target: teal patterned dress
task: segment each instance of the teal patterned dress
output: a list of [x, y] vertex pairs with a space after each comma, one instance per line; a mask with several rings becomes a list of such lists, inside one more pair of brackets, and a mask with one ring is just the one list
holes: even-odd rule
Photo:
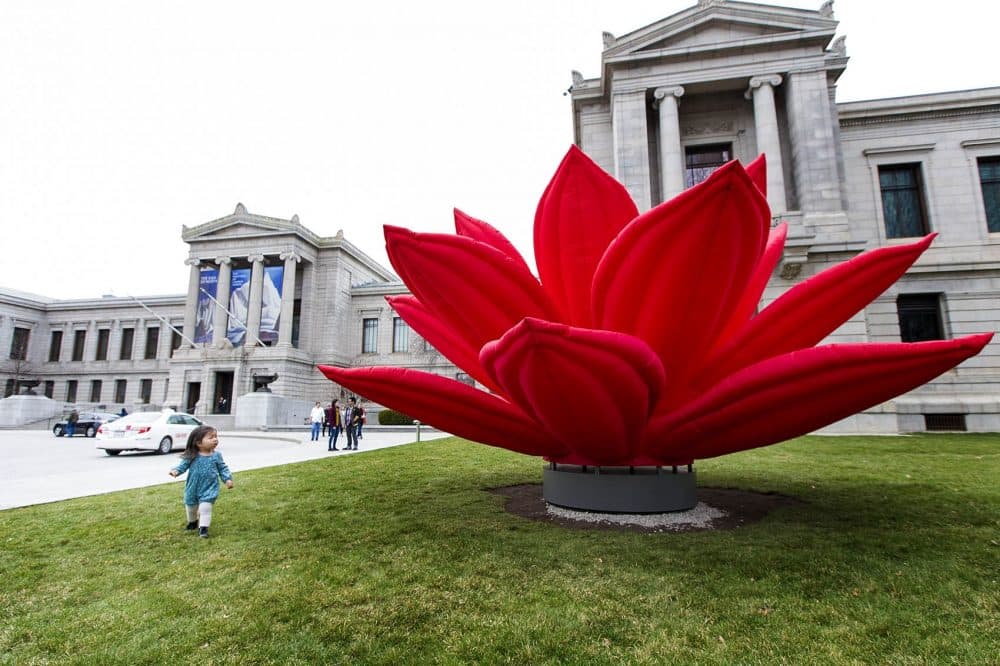
[[221, 454], [216, 451], [209, 455], [198, 455], [193, 460], [187, 459], [182, 459], [180, 464], [173, 469], [180, 475], [188, 471], [183, 502], [188, 506], [193, 506], [203, 502], [215, 502], [219, 494], [220, 484], [219, 480], [226, 481], [232, 480], [232, 475]]

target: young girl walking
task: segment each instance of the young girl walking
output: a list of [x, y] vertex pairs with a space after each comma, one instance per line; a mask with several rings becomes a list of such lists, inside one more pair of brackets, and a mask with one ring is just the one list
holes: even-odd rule
[[210, 426], [203, 425], [194, 429], [190, 434], [180, 464], [169, 471], [170, 476], [176, 477], [187, 471], [188, 475], [185, 486], [184, 499], [188, 520], [186, 530], [198, 529], [200, 537], [207, 538], [212, 516], [212, 510], [219, 493], [219, 478], [223, 480], [227, 488], [233, 488], [232, 475], [221, 454], [215, 451], [218, 444], [218, 431]]

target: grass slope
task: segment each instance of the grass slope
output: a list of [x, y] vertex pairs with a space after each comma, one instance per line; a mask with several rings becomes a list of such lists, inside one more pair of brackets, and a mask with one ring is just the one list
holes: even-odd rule
[[997, 663], [1000, 558], [1000, 435], [810, 438], [698, 463], [699, 484], [780, 492], [801, 498], [802, 504], [772, 513], [765, 521], [728, 532], [638, 534], [564, 529], [505, 513], [502, 499], [483, 488], [540, 480], [541, 461], [454, 439], [237, 474], [237, 488], [220, 497], [209, 541], [185, 533], [179, 486], [163, 486], [0, 512], [0, 664], [299, 663], [697, 663], [701, 664], [848, 663]]

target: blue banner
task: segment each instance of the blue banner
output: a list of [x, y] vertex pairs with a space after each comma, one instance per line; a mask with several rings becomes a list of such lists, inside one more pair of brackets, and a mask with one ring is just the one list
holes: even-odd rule
[[194, 338], [194, 343], [211, 343], [214, 329], [214, 313], [215, 307], [213, 299], [217, 293], [218, 279], [219, 273], [218, 269], [204, 269], [200, 271], [199, 290], [197, 297], [197, 305]]
[[248, 315], [251, 269], [245, 268], [241, 269], [233, 269], [231, 275], [229, 309], [229, 323], [227, 333], [227, 337], [234, 346], [239, 346], [245, 344], [247, 331], [246, 324]]
[[265, 267], [264, 272], [262, 296], [262, 303], [260, 329], [259, 337], [262, 342], [272, 343], [277, 342], [280, 318], [284, 266], [275, 266], [273, 267]]

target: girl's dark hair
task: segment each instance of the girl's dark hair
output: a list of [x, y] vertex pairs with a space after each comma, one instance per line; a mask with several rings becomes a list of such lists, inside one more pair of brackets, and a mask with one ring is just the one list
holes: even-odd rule
[[195, 428], [190, 434], [187, 441], [185, 449], [182, 455], [182, 459], [194, 460], [199, 455], [198, 446], [204, 437], [211, 432], [216, 431], [216, 428], [208, 425], [202, 425]]

